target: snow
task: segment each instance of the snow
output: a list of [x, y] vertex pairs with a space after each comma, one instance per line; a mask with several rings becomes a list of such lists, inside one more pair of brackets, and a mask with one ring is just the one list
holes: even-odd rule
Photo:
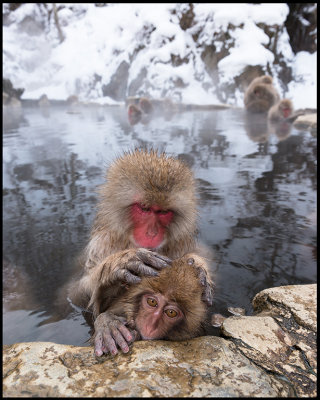
[[[44, 92], [50, 99], [64, 99], [76, 93], [81, 100], [112, 104], [117, 102], [102, 95], [102, 86], [107, 85], [122, 61], [130, 64], [128, 86], [139, 76], [142, 69], [146, 69], [146, 79], [151, 85], [143, 87], [144, 92], [156, 98], [169, 94], [173, 99], [200, 104], [219, 103], [212, 80], [205, 68], [201, 56], [202, 46], [212, 43], [212, 38], [232, 24], [236, 29], [228, 29], [230, 43], [235, 43], [229, 54], [218, 62], [218, 76], [220, 84], [229, 83], [249, 65], [260, 65], [265, 68], [269, 65], [273, 73], [278, 70], [273, 66], [274, 56], [265, 46], [270, 39], [257, 24], [282, 25], [288, 13], [287, 3], [262, 3], [258, 4], [238, 3], [194, 3], [195, 25], [186, 31], [180, 29], [177, 13], [188, 5], [180, 3], [110, 3], [105, 7], [95, 7], [93, 3], [56, 3], [57, 7], [64, 6], [58, 14], [65, 41], [59, 44], [57, 29], [52, 19], [47, 23], [44, 9], [36, 3], [25, 3], [10, 15], [12, 24], [3, 27], [3, 76], [11, 80], [14, 86], [26, 88], [22, 98], [38, 99]], [[290, 82], [288, 92], [283, 94], [293, 100], [295, 107], [316, 107], [316, 55], [303, 52], [293, 55], [285, 29], [278, 37], [278, 50], [285, 56], [287, 64], [293, 68], [294, 81]], [[45, 29], [33, 35], [18, 27], [30, 15], [40, 24], [45, 24]], [[243, 93], [236, 90], [229, 102], [242, 106]], [[189, 61], [176, 66], [171, 65], [171, 54]], [[201, 30], [197, 44], [191, 35]], [[214, 43], [218, 52], [223, 43], [218, 40]], [[276, 77], [275, 84], [278, 89], [280, 85]], [[54, 3], [46, 3], [49, 8]], [[9, 6], [4, 2], [4, 9]], [[177, 87], [176, 82], [182, 83]]]
[[251, 21], [250, 20], [245, 22], [244, 29], [237, 28], [234, 32], [231, 33], [235, 40], [235, 47], [230, 49], [230, 55], [226, 56], [218, 63], [219, 71], [221, 73], [222, 81], [228, 81], [232, 80], [234, 76], [239, 75], [247, 65], [260, 65], [265, 66], [269, 63], [272, 63], [274, 59], [273, 53], [264, 47], [263, 44], [267, 44], [269, 40], [268, 36]]

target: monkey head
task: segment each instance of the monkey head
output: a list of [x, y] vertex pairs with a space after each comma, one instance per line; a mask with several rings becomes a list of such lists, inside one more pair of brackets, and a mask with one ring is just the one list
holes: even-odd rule
[[275, 96], [272, 90], [270, 90], [270, 84], [257, 84], [249, 95], [246, 106], [247, 110], [254, 112], [267, 112], [270, 108], [275, 102]]
[[271, 76], [267, 75], [262, 75], [264, 76], [261, 76], [257, 78], [256, 78], [259, 83], [268, 84], [273, 84], [273, 78]]
[[273, 81], [272, 77], [267, 75], [263, 75], [254, 79], [250, 84], [247, 89], [244, 96], [244, 104], [247, 111], [255, 113], [263, 113], [268, 112], [271, 107], [280, 99], [279, 95], [277, 91], [273, 85]]
[[130, 104], [128, 107], [128, 119], [130, 124], [133, 125], [137, 124], [140, 121], [142, 117], [142, 112], [137, 105], [133, 104]]
[[137, 150], [126, 153], [115, 161], [107, 173], [107, 183], [101, 187], [100, 217], [104, 219], [104, 224], [115, 240], [123, 240], [124, 237], [129, 239], [131, 246], [158, 250], [173, 241], [178, 247], [179, 241], [192, 241], [196, 230], [196, 207], [195, 184], [192, 171], [181, 161], [154, 150]]
[[284, 99], [280, 101], [279, 105], [279, 109], [280, 113], [283, 118], [287, 118], [291, 115], [293, 110], [293, 106], [292, 102], [288, 99]]
[[142, 339], [149, 340], [157, 339], [176, 340], [184, 340], [197, 336], [201, 331], [206, 316], [207, 308], [201, 297], [202, 290], [197, 271], [197, 269], [201, 264], [201, 258], [192, 253], [172, 262], [172, 266], [166, 268], [161, 271], [158, 277], [146, 277], [142, 279], [141, 283], [130, 288], [125, 298], [124, 307], [127, 321], [138, 331]]

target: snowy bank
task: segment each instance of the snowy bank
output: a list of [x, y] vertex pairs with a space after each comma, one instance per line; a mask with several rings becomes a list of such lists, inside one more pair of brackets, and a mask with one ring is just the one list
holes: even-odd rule
[[[316, 52], [312, 54], [303, 51], [294, 54], [291, 48], [287, 31], [284, 25], [289, 9], [286, 3], [247, 4], [203, 3], [146, 3], [142, 4], [113, 3], [97, 8], [94, 3], [75, 4], [71, 3], [56, 3], [59, 24], [64, 38], [62, 43], [54, 16], [53, 3], [26, 3], [8, 14], [9, 3], [4, 3], [3, 10], [7, 16], [3, 32], [3, 76], [11, 80], [15, 87], [26, 88], [22, 98], [37, 99], [44, 93], [51, 99], [64, 99], [75, 94], [81, 100], [112, 104], [122, 102], [128, 95], [146, 95], [157, 98], [167, 96], [186, 103], [208, 104], [223, 102], [243, 106], [243, 85], [235, 84], [236, 78], [243, 75], [248, 67], [260, 66], [262, 72], [271, 74], [280, 93], [293, 100], [295, 107], [316, 107]], [[292, 71], [292, 80], [286, 84], [281, 80], [283, 64]]]

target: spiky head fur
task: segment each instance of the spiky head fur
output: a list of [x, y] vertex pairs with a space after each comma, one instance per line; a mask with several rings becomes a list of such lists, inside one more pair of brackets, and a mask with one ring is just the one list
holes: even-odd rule
[[144, 277], [138, 285], [131, 287], [124, 298], [123, 305], [124, 312], [128, 321], [134, 321], [138, 311], [141, 297], [147, 293], [160, 293], [178, 304], [184, 315], [183, 320], [169, 332], [163, 339], [174, 340], [183, 340], [197, 336], [201, 331], [202, 325], [206, 317], [207, 307], [201, 298], [202, 294], [202, 288], [197, 273], [196, 266], [190, 266], [187, 262], [187, 256], [173, 262], [171, 266], [166, 268], [161, 271], [158, 277]]
[[196, 205], [195, 183], [192, 171], [182, 162], [163, 153], [159, 153], [155, 150], [138, 150], [127, 152], [116, 160], [110, 167], [106, 175], [107, 182], [100, 187], [100, 199], [98, 213], [95, 221], [93, 233], [102, 232], [109, 232], [115, 240], [124, 241], [128, 236], [131, 226], [129, 214], [131, 205], [137, 201], [147, 207], [156, 204], [164, 209], [172, 210], [175, 214], [168, 233], [167, 242], [169, 247], [171, 241], [177, 243], [181, 240], [192, 241], [195, 233], [197, 216]]

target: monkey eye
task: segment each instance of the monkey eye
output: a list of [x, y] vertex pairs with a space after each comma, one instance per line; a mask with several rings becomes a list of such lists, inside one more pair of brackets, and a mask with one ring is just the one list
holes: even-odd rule
[[151, 211], [150, 207], [146, 207], [142, 205], [138, 206], [140, 207], [141, 211], [146, 212], [150, 212]]
[[165, 310], [166, 315], [170, 318], [174, 318], [176, 317], [178, 313], [173, 309], [169, 309]]
[[156, 307], [158, 303], [157, 302], [154, 298], [149, 297], [148, 299], [147, 297], [147, 301], [148, 305], [150, 305], [152, 307]]
[[169, 213], [169, 211], [167, 210], [159, 210], [155, 212], [158, 214], [163, 215], [165, 215]]

